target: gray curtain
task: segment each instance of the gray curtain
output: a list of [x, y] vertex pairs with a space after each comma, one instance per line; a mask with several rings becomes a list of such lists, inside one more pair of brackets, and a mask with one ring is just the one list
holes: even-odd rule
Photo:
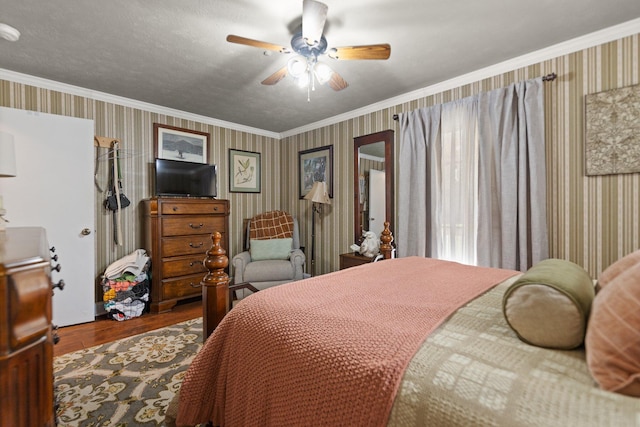
[[[477, 265], [524, 271], [537, 262], [548, 257], [548, 238], [546, 222], [546, 180], [544, 134], [543, 81], [539, 78], [513, 84], [507, 87], [471, 97], [467, 100], [478, 103], [478, 182]], [[437, 181], [433, 178], [441, 171], [438, 148], [441, 144], [441, 109], [438, 105], [405, 113], [399, 115], [400, 129], [398, 216], [396, 239], [399, 256], [434, 256], [434, 235], [431, 231], [433, 211], [431, 195], [438, 192], [433, 187]]]
[[398, 115], [401, 128], [398, 167], [399, 190], [398, 197], [398, 223], [395, 230], [398, 257], [414, 255], [423, 257], [431, 255], [430, 225], [432, 216], [431, 203], [429, 196], [431, 183], [440, 163], [434, 161], [440, 156], [433, 153], [439, 146], [435, 143], [440, 140], [440, 127], [441, 105], [425, 108]]
[[512, 269], [524, 271], [539, 261], [548, 257], [548, 239], [546, 217], [546, 172], [545, 161], [543, 80], [539, 78], [513, 84], [507, 87], [478, 95], [479, 168], [478, 255], [478, 265]]

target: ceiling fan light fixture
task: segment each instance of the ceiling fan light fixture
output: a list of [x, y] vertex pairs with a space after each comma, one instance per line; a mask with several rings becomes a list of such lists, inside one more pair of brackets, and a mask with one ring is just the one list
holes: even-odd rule
[[326, 64], [319, 62], [315, 64], [314, 73], [316, 78], [320, 84], [324, 84], [328, 82], [331, 78], [333, 74], [331, 67]]
[[289, 74], [294, 78], [298, 78], [307, 73], [308, 67], [307, 59], [301, 56], [292, 57], [288, 62], [287, 66]]
[[309, 87], [310, 79], [309, 73], [303, 73], [303, 74], [295, 78], [295, 81], [298, 86], [298, 87], [303, 88]]
[[323, 33], [326, 22], [328, 6], [317, 0], [303, 0], [302, 28], [291, 37], [291, 50], [280, 45], [230, 34], [226, 37], [228, 42], [265, 49], [265, 54], [276, 52], [286, 54], [294, 52], [298, 55], [291, 59], [278, 70], [262, 81], [263, 85], [274, 85], [289, 75], [299, 87], [307, 89], [307, 100], [310, 101], [310, 94], [315, 88], [316, 82], [322, 85], [326, 84], [335, 91], [340, 91], [348, 87], [348, 83], [328, 65], [318, 62], [318, 58], [325, 54], [333, 59], [348, 60], [385, 60], [390, 57], [390, 44], [378, 44], [354, 46], [345, 46], [328, 49], [328, 43]]

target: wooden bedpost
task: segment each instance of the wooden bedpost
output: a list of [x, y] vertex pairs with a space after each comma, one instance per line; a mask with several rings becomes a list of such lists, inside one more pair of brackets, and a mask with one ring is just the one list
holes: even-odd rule
[[389, 222], [384, 222], [384, 229], [381, 233], [380, 240], [381, 242], [379, 250], [383, 255], [385, 259], [390, 259], [392, 254], [393, 247], [390, 243], [394, 240], [391, 232], [389, 228], [390, 224]]
[[202, 287], [203, 309], [203, 341], [205, 341], [227, 313], [229, 289], [229, 277], [224, 269], [228, 266], [228, 258], [225, 251], [221, 246], [222, 235], [216, 231], [211, 236], [213, 242], [212, 246], [207, 252], [203, 264], [209, 271], [201, 282]]

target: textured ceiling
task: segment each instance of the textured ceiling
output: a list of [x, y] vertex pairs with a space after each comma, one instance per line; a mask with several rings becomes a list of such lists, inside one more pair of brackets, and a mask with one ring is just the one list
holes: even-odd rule
[[539, 0], [534, 2], [518, 0], [373, 0], [325, 1], [329, 8], [325, 34], [330, 47], [384, 43], [391, 44], [391, 57], [385, 61], [338, 61], [324, 58], [349, 84], [348, 88], [336, 93], [327, 86], [317, 87], [307, 103], [307, 93], [286, 78], [274, 86], [263, 86], [259, 82], [286, 64], [287, 55], [275, 53], [266, 56], [261, 49], [225, 42], [226, 35], [232, 34], [288, 46], [292, 35], [301, 22], [302, 0], [265, 1], [261, 0], [108, 0], [0, 0], [0, 21], [15, 27], [23, 34], [16, 44], [0, 39], [0, 68], [268, 131], [280, 133], [395, 97], [519, 56], [640, 17], [640, 0]]

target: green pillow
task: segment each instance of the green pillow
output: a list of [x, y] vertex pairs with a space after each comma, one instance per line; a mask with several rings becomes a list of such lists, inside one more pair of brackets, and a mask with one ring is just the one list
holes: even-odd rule
[[503, 312], [508, 324], [523, 342], [542, 347], [561, 349], [570, 349], [580, 346], [584, 341], [591, 305], [595, 295], [593, 282], [590, 276], [582, 267], [569, 261], [558, 259], [547, 259], [533, 266], [509, 287], [503, 297]]
[[292, 250], [292, 246], [293, 238], [278, 238], [274, 239], [250, 239], [250, 252], [252, 261], [267, 260], [284, 260], [288, 259]]

